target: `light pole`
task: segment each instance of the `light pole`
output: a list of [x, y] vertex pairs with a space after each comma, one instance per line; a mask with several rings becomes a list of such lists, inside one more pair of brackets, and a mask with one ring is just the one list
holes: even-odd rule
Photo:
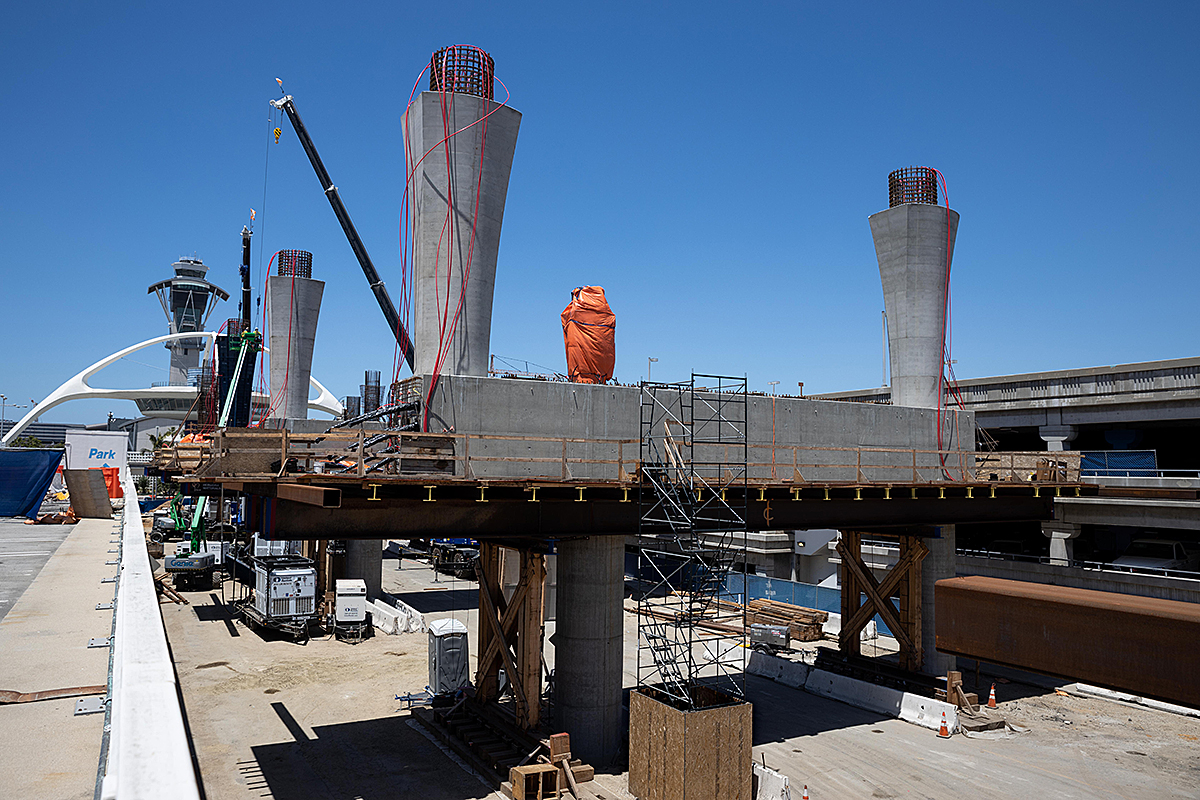
[[651, 377], [651, 365], [658, 362], [659, 358], [648, 357], [647, 382], [649, 382]]
[[[7, 397], [6, 395], [0, 393], [0, 436], [2, 436], [6, 433], [5, 428], [6, 417]], [[25, 408], [29, 406], [12, 404], [15, 409]]]
[[773, 397], [776, 392], [775, 387], [781, 382], [777, 381], [768, 381], [768, 384], [772, 387], [771, 391]]

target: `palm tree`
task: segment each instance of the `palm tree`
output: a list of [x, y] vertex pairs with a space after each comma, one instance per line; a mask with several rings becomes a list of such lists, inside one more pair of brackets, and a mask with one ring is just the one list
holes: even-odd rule
[[177, 431], [177, 427], [173, 427], [159, 435], [149, 434], [148, 438], [153, 449], [156, 450], [168, 444], [172, 439]]

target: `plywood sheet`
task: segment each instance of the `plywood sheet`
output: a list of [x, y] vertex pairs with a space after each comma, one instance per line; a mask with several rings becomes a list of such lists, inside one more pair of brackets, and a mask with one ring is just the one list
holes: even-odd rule
[[70, 497], [71, 506], [78, 518], [98, 518], [107, 519], [112, 517], [112, 508], [103, 474], [100, 469], [67, 470], [63, 469], [64, 477]]

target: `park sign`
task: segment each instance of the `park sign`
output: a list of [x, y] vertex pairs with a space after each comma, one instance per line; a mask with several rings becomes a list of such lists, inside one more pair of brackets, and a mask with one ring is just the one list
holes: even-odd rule
[[65, 469], [82, 469], [112, 467], [122, 468], [126, 466], [127, 456], [128, 433], [116, 431], [84, 431], [68, 430], [65, 435]]

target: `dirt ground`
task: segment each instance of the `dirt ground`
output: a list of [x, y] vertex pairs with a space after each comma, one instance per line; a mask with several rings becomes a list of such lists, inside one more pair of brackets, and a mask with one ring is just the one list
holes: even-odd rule
[[[358, 645], [317, 638], [302, 647], [285, 638], [263, 636], [232, 620], [218, 590], [187, 594], [192, 605], [162, 605], [205, 791], [209, 800], [252, 798], [363, 800], [416, 797], [436, 800], [499, 797], [411, 723], [394, 695], [423, 690], [428, 672], [425, 634], [379, 635]], [[749, 675], [745, 687], [754, 707], [754, 755], [790, 778], [795, 798], [806, 784], [813, 799], [870, 797], [973, 798], [1200, 798], [1200, 720], [1104, 700], [1060, 695], [1040, 685], [998, 684], [1002, 715], [1031, 732], [996, 741], [963, 738], [939, 740], [933, 732]], [[433, 619], [452, 615], [468, 626], [474, 647], [477, 595], [475, 583], [438, 576], [419, 562], [384, 559], [384, 587]], [[629, 800], [619, 765], [587, 785], [606, 800]], [[636, 683], [636, 614], [625, 614], [626, 688]]]

